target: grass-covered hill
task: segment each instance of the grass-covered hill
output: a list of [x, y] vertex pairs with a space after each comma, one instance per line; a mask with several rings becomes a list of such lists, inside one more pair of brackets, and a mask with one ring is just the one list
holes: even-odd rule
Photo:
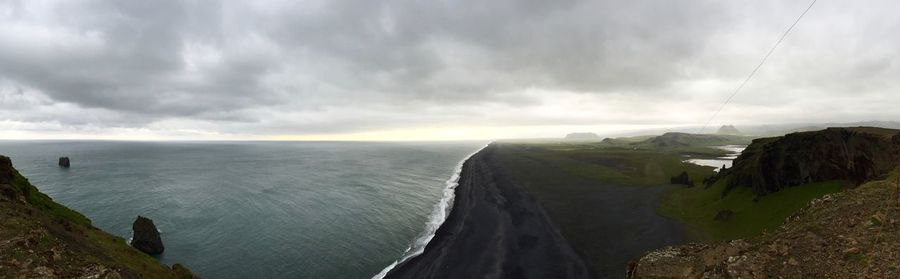
[[866, 127], [830, 128], [820, 131], [794, 133], [779, 137], [757, 139], [736, 159], [732, 168], [721, 172], [719, 176], [728, 178], [727, 189], [745, 185], [760, 194], [776, 192], [787, 187], [816, 182], [822, 182], [832, 180], [844, 180], [857, 184], [883, 176], [900, 162], [900, 130]]
[[196, 278], [190, 271], [180, 265], [170, 268], [160, 263], [155, 259], [129, 246], [122, 238], [111, 235], [92, 226], [90, 220], [81, 214], [53, 201], [50, 197], [42, 193], [14, 169], [8, 157], [0, 156], [0, 278]]
[[653, 251], [639, 258], [630, 265], [629, 278], [900, 278], [900, 182], [900, 167], [887, 178], [866, 183], [856, 188], [818, 198], [804, 205], [802, 209], [782, 220], [783, 224], [771, 232], [748, 239], [714, 243], [695, 243]]
[[[684, 188], [673, 191], [661, 204], [660, 213], [683, 222], [696, 239], [716, 244], [693, 244], [654, 251], [636, 260], [632, 268], [632, 278], [668, 278], [674, 277], [695, 278], [769, 278], [774, 274], [792, 278], [896, 278], [900, 269], [897, 259], [900, 251], [896, 237], [900, 227], [897, 215], [900, 209], [900, 130], [865, 127], [831, 128], [819, 131], [795, 133], [784, 136], [755, 140], [735, 162], [733, 167], [720, 173], [705, 187]], [[744, 239], [721, 243], [715, 240], [733, 240], [740, 238]]]
[[897, 152], [900, 147], [896, 136], [900, 131], [888, 129], [862, 127], [858, 128], [831, 128], [820, 131], [795, 133], [779, 137], [755, 139], [734, 162], [733, 167], [722, 171], [709, 179], [704, 187], [681, 188], [674, 191], [664, 199], [660, 207], [661, 214], [681, 221], [696, 240], [724, 240], [749, 237], [773, 230], [783, 223], [784, 218], [800, 209], [810, 200], [854, 186], [866, 181], [882, 178], [892, 169], [898, 165]]

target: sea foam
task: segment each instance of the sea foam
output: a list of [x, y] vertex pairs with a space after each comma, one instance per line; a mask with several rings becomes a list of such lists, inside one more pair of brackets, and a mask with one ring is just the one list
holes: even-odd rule
[[429, 220], [426, 224], [425, 229], [405, 251], [399, 260], [395, 261], [373, 277], [373, 279], [381, 279], [398, 264], [406, 261], [423, 253], [427, 245], [434, 237], [438, 229], [446, 220], [452, 208], [455, 196], [455, 190], [458, 185], [464, 163], [487, 146], [485, 145], [464, 158], [457, 164], [451, 177], [445, 182], [446, 186], [443, 191], [442, 199], [435, 205]]

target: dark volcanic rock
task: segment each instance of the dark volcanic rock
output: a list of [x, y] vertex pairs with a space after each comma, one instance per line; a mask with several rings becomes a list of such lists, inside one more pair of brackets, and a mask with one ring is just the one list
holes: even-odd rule
[[719, 221], [725, 221], [729, 220], [734, 213], [733, 211], [729, 210], [726, 209], [726, 210], [719, 211], [714, 218], [714, 220]]
[[15, 171], [12, 166], [11, 159], [5, 156], [0, 156], [0, 195], [6, 199], [11, 200], [19, 200], [21, 196], [17, 190], [12, 184], [15, 178]]
[[857, 128], [830, 128], [821, 131], [794, 133], [781, 137], [758, 139], [753, 141], [734, 162], [732, 168], [721, 171], [716, 179], [711, 179], [712, 183], [720, 177], [728, 177], [728, 189], [740, 186], [749, 186], [759, 195], [778, 191], [786, 187], [808, 183], [835, 180], [843, 180], [858, 184], [884, 175], [900, 163], [900, 141], [895, 130], [866, 127]]
[[670, 179], [670, 183], [673, 184], [681, 185], [694, 186], [693, 180], [692, 182], [685, 170], [679, 175], [675, 176]]
[[0, 184], [7, 184], [13, 181], [15, 176], [13, 167], [10, 158], [5, 156], [0, 155]]
[[160, 237], [159, 233], [152, 220], [139, 215], [133, 224], [133, 238], [131, 245], [139, 250], [152, 255], [159, 254], [164, 251], [164, 247]]
[[70, 166], [70, 159], [67, 157], [60, 157], [58, 161], [58, 165], [61, 167], [65, 168], [69, 168]]

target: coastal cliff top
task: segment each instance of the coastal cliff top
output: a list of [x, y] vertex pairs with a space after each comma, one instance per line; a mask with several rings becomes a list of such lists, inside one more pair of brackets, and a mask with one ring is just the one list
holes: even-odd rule
[[41, 192], [16, 171], [8, 157], [0, 155], [0, 219], [0, 277], [7, 278], [197, 278], [190, 271], [180, 265], [170, 268], [160, 263], [155, 259], [132, 248], [121, 238], [111, 235], [92, 226], [89, 219], [77, 212], [55, 202], [49, 197]]
[[900, 278], [900, 228], [900, 200], [897, 182], [900, 177], [900, 167], [887, 179], [867, 183], [855, 189], [828, 195], [812, 201], [799, 212], [788, 218], [787, 222], [774, 233], [747, 240], [738, 240], [715, 244], [693, 244], [671, 247], [650, 252], [630, 264], [629, 278], [765, 278], [769, 275], [777, 274], [787, 278]]

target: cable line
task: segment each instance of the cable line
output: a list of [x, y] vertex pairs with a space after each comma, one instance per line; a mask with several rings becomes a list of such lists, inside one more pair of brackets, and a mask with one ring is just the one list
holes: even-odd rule
[[782, 42], [791, 31], [815, 4], [817, 0], [813, 0], [809, 5], [799, 16], [782, 35], [754, 69], [750, 73], [747, 77], [734, 91], [711, 117], [706, 122], [702, 128], [698, 131], [698, 135], [706, 129], [713, 119], [715, 119], [724, 108], [740, 91], [765, 63], [769, 57]]

